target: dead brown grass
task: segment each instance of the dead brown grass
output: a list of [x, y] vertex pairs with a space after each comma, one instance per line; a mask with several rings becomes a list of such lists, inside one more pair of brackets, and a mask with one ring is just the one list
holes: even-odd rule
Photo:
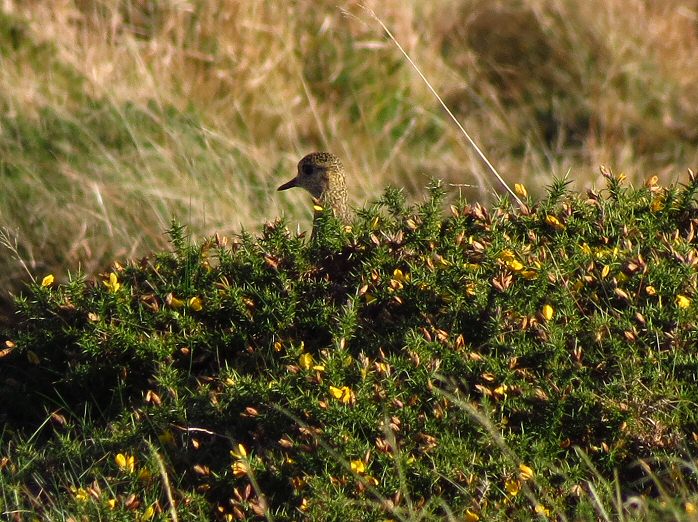
[[[23, 29], [28, 40], [51, 51], [31, 54], [20, 47], [3, 55], [0, 89], [5, 110], [42, 125], [46, 109], [84, 129], [92, 143], [83, 162], [61, 159], [48, 166], [61, 178], [56, 191], [41, 172], [46, 162], [11, 140], [3, 146], [3, 161], [24, 173], [22, 183], [4, 180], [5, 193], [26, 194], [1, 211], [2, 224], [17, 240], [30, 270], [63, 273], [80, 263], [89, 273], [105, 266], [112, 258], [139, 254], [163, 245], [162, 231], [173, 214], [189, 224], [196, 234], [253, 227], [284, 212], [308, 226], [307, 198], [302, 193], [277, 195], [273, 188], [292, 173], [297, 158], [312, 149], [330, 149], [342, 156], [352, 174], [352, 200], [361, 204], [390, 182], [418, 194], [431, 176], [475, 186], [467, 194], [484, 201], [498, 189], [482, 164], [438, 106], [430, 92], [359, 3], [220, 0], [170, 2], [58, 0], [49, 2], [5, 0], [1, 11]], [[389, 27], [507, 180], [527, 183], [532, 192], [567, 172], [580, 189], [595, 182], [599, 164], [607, 164], [637, 181], [658, 173], [665, 182], [698, 163], [698, 2], [694, 0], [597, 0], [560, 2], [549, 0], [440, 0], [428, 2], [365, 1]], [[86, 109], [97, 99], [122, 118], [116, 125], [131, 138], [127, 146], [111, 146], [109, 129], [94, 131], [102, 113]], [[22, 267], [8, 255], [3, 263], [3, 285], [14, 289]]]

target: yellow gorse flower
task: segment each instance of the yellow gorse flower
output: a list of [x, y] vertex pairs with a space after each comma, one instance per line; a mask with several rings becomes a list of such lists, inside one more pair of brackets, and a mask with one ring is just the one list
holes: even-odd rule
[[184, 302], [184, 301], [178, 298], [171, 293], [169, 293], [166, 297], [165, 301], [168, 306], [173, 309], [179, 309], [183, 307], [185, 303]]
[[234, 450], [230, 450], [230, 454], [233, 458], [238, 459], [243, 459], [247, 458], [248, 454], [246, 449], [243, 444], [239, 443]]
[[352, 402], [354, 395], [351, 389], [346, 386], [342, 386], [341, 388], [330, 386], [329, 389], [332, 396], [344, 404], [348, 404]]
[[514, 496], [518, 495], [521, 488], [521, 484], [519, 480], [515, 479], [508, 479], [505, 483], [505, 488], [509, 495]]
[[519, 273], [523, 278], [528, 280], [532, 280], [536, 278], [538, 274], [536, 270], [529, 269], [527, 270], [523, 270]]
[[249, 473], [248, 455], [247, 451], [243, 444], [238, 443], [236, 447], [232, 450], [230, 450], [230, 454], [233, 458], [237, 459], [231, 466], [232, 471], [235, 477], [240, 477], [245, 476]]
[[678, 294], [676, 298], [676, 302], [678, 307], [682, 309], [686, 309], [690, 306], [692, 302], [690, 298], [681, 294]]
[[89, 499], [89, 493], [83, 488], [77, 488], [71, 485], [70, 489], [74, 496], [74, 497], [78, 502], [83, 503], [88, 501]]
[[121, 470], [126, 471], [130, 473], [133, 473], [135, 469], [135, 457], [132, 455], [127, 455], [120, 453], [115, 456], [115, 461], [117, 465]]
[[305, 370], [308, 370], [312, 368], [314, 364], [314, 360], [312, 354], [308, 353], [302, 353], [299, 358], [299, 366]]
[[350, 463], [351, 471], [357, 474], [361, 474], [365, 473], [365, 464], [363, 460], [352, 460]]
[[402, 270], [398, 269], [395, 269], [393, 273], [393, 279], [394, 279], [399, 282], [404, 283], [409, 282], [410, 278], [409, 274], [404, 274]]
[[195, 296], [191, 298], [190, 299], [188, 304], [190, 309], [197, 312], [202, 310], [203, 308], [203, 302], [200, 297], [196, 296]]
[[115, 293], [121, 288], [121, 284], [119, 283], [117, 274], [114, 272], [110, 272], [108, 281], [103, 281], [103, 285], [104, 284], [110, 293]]
[[53, 274], [48, 274], [42, 279], [41, 286], [43, 287], [47, 287], [52, 285], [54, 281], [54, 277]]
[[515, 192], [519, 197], [523, 198], [527, 198], [528, 194], [526, 188], [523, 184], [517, 183], [516, 183], [514, 187]]
[[542, 315], [546, 321], [550, 321], [553, 318], [554, 314], [554, 308], [549, 304], [547, 304], [543, 306], [542, 311]]
[[519, 467], [520, 474], [520, 478], [523, 480], [527, 480], [531, 479], [534, 475], [534, 471], [529, 467], [524, 464], [520, 464]]
[[546, 215], [545, 222], [553, 228], [558, 231], [564, 230], [565, 227], [563, 223], [556, 217], [552, 215]]
[[479, 515], [469, 509], [467, 509], [465, 515], [465, 521], [468, 522], [478, 522], [480, 519]]
[[509, 388], [506, 384], [502, 384], [494, 389], [493, 392], [494, 396], [498, 398], [505, 398], [509, 389]]
[[651, 211], [656, 213], [664, 209], [665, 205], [665, 197], [662, 193], [652, 200], [650, 207]]
[[235, 477], [239, 477], [246, 476], [249, 470], [249, 467], [247, 463], [243, 461], [235, 461], [231, 466], [232, 471]]
[[508, 268], [514, 272], [518, 272], [524, 269], [524, 264], [518, 259], [516, 255], [513, 251], [509, 249], [505, 249], [499, 254], [498, 259], [504, 263]]

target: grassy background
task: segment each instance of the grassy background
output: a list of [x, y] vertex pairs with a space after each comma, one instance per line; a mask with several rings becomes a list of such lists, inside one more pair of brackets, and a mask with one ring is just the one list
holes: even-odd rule
[[[252, 228], [284, 212], [305, 228], [310, 222], [304, 193], [276, 194], [273, 189], [292, 175], [297, 158], [313, 149], [330, 149], [341, 156], [352, 174], [350, 185], [353, 202], [363, 202], [389, 182], [417, 193], [431, 177], [473, 185], [467, 195], [485, 201], [494, 191], [482, 165], [465, 144], [425, 86], [359, 3], [244, 1], [161, 2], [68, 0], [56, 2], [6, 0], [0, 9], [0, 220], [4, 247], [0, 247], [0, 287], [3, 295], [18, 290], [30, 274], [56, 273], [60, 277], [77, 267], [90, 274], [117, 258], [140, 255], [167, 243], [163, 231], [173, 215], [185, 222], [196, 235]], [[391, 29], [508, 181], [524, 181], [532, 192], [569, 171], [579, 189], [594, 183], [603, 162], [637, 180], [656, 174], [665, 182], [675, 178], [698, 160], [698, 2], [689, 0], [490, 1], [365, 1]]]

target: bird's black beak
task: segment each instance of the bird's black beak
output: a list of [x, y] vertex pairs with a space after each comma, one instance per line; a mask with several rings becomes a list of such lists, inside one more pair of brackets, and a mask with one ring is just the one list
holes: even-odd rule
[[289, 181], [278, 187], [277, 191], [281, 191], [289, 189], [297, 186], [297, 178], [294, 178]]

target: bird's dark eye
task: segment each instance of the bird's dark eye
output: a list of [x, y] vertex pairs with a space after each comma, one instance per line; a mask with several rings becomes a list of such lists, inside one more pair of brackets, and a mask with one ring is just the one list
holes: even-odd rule
[[312, 166], [309, 164], [304, 164], [303, 166], [302, 164], [301, 170], [302, 174], [307, 176], [311, 174], [313, 169], [312, 170]]

